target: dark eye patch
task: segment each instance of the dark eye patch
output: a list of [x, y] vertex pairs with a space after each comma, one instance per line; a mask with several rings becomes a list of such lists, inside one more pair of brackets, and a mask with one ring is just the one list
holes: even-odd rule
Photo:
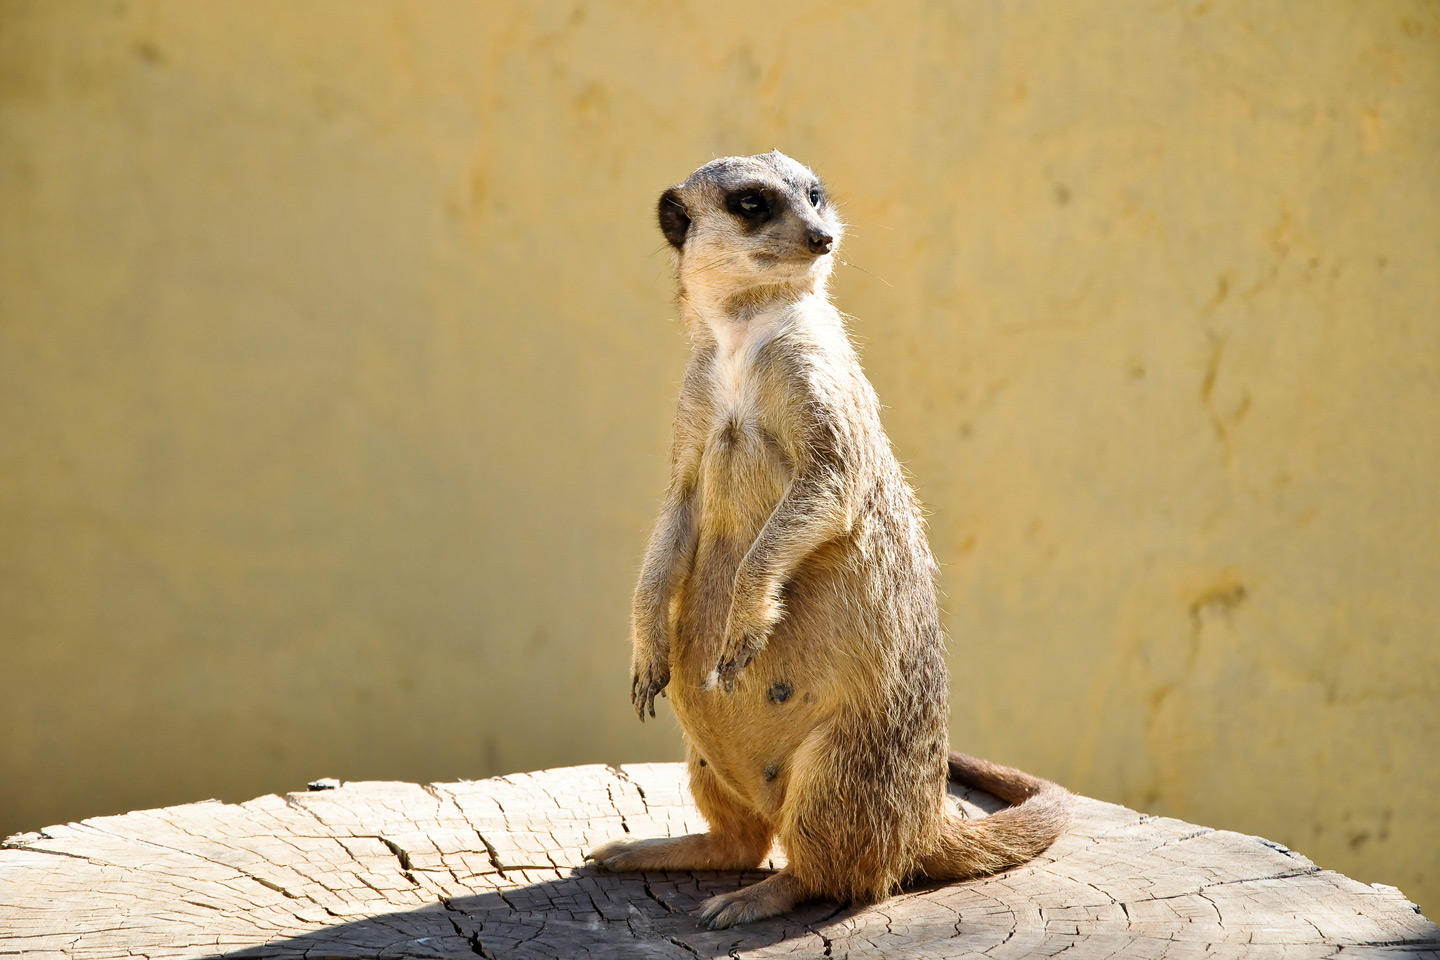
[[772, 214], [772, 204], [769, 198], [764, 192], [754, 189], [744, 189], [730, 192], [726, 198], [726, 207], [729, 212], [748, 221], [759, 223], [768, 220]]
[[823, 190], [819, 184], [815, 184], [810, 187], [808, 198], [813, 207], [818, 208], [821, 204], [824, 198]]

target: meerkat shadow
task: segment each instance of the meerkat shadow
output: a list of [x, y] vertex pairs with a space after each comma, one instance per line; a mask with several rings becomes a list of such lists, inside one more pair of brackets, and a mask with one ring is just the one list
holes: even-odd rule
[[590, 866], [572, 869], [567, 876], [495, 892], [449, 898], [413, 910], [385, 913], [332, 923], [305, 934], [250, 947], [222, 950], [204, 960], [358, 960], [362, 958], [522, 957], [661, 958], [720, 960], [739, 950], [756, 950], [805, 937], [814, 941], [817, 956], [825, 950], [823, 927], [863, 908], [821, 901], [807, 903], [786, 915], [722, 930], [708, 931], [692, 913], [708, 898], [757, 882], [770, 874], [766, 871], [668, 872], [609, 874]]

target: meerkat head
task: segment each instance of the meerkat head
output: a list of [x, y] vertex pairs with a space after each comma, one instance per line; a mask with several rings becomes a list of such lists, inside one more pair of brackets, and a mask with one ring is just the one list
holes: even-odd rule
[[706, 164], [660, 197], [658, 214], [661, 230], [676, 252], [682, 300], [713, 303], [730, 309], [822, 290], [830, 273], [844, 225], [813, 171], [775, 150], [762, 156], [721, 158]]

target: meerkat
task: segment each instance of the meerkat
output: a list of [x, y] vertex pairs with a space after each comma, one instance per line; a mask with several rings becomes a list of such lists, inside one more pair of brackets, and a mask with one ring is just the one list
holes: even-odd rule
[[[947, 669], [932, 557], [920, 509], [880, 423], [878, 402], [826, 287], [844, 224], [813, 171], [777, 152], [713, 160], [661, 195], [659, 225], [675, 254], [679, 304], [693, 344], [675, 415], [669, 490], [643, 562], [633, 606], [632, 703], [642, 721], [665, 691], [685, 733], [690, 788], [710, 831], [676, 838], [614, 840], [594, 848], [586, 857], [610, 871], [754, 869], [778, 838], [787, 859], [783, 868], [756, 884], [705, 901], [698, 910], [700, 921], [716, 929], [777, 915], [810, 898], [875, 903], [911, 879], [966, 879], [1024, 862], [1049, 847], [1069, 821], [1072, 796], [1052, 782], [947, 750]], [[946, 807], [946, 775], [1016, 804], [981, 819], [962, 819]]]

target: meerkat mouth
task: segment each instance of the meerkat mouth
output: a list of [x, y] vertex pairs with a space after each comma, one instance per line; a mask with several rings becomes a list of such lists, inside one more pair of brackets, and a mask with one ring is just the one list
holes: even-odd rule
[[757, 252], [749, 254], [750, 261], [753, 266], [768, 273], [783, 275], [786, 279], [801, 280], [825, 263], [828, 254], [815, 255], [805, 251], [796, 252]]

